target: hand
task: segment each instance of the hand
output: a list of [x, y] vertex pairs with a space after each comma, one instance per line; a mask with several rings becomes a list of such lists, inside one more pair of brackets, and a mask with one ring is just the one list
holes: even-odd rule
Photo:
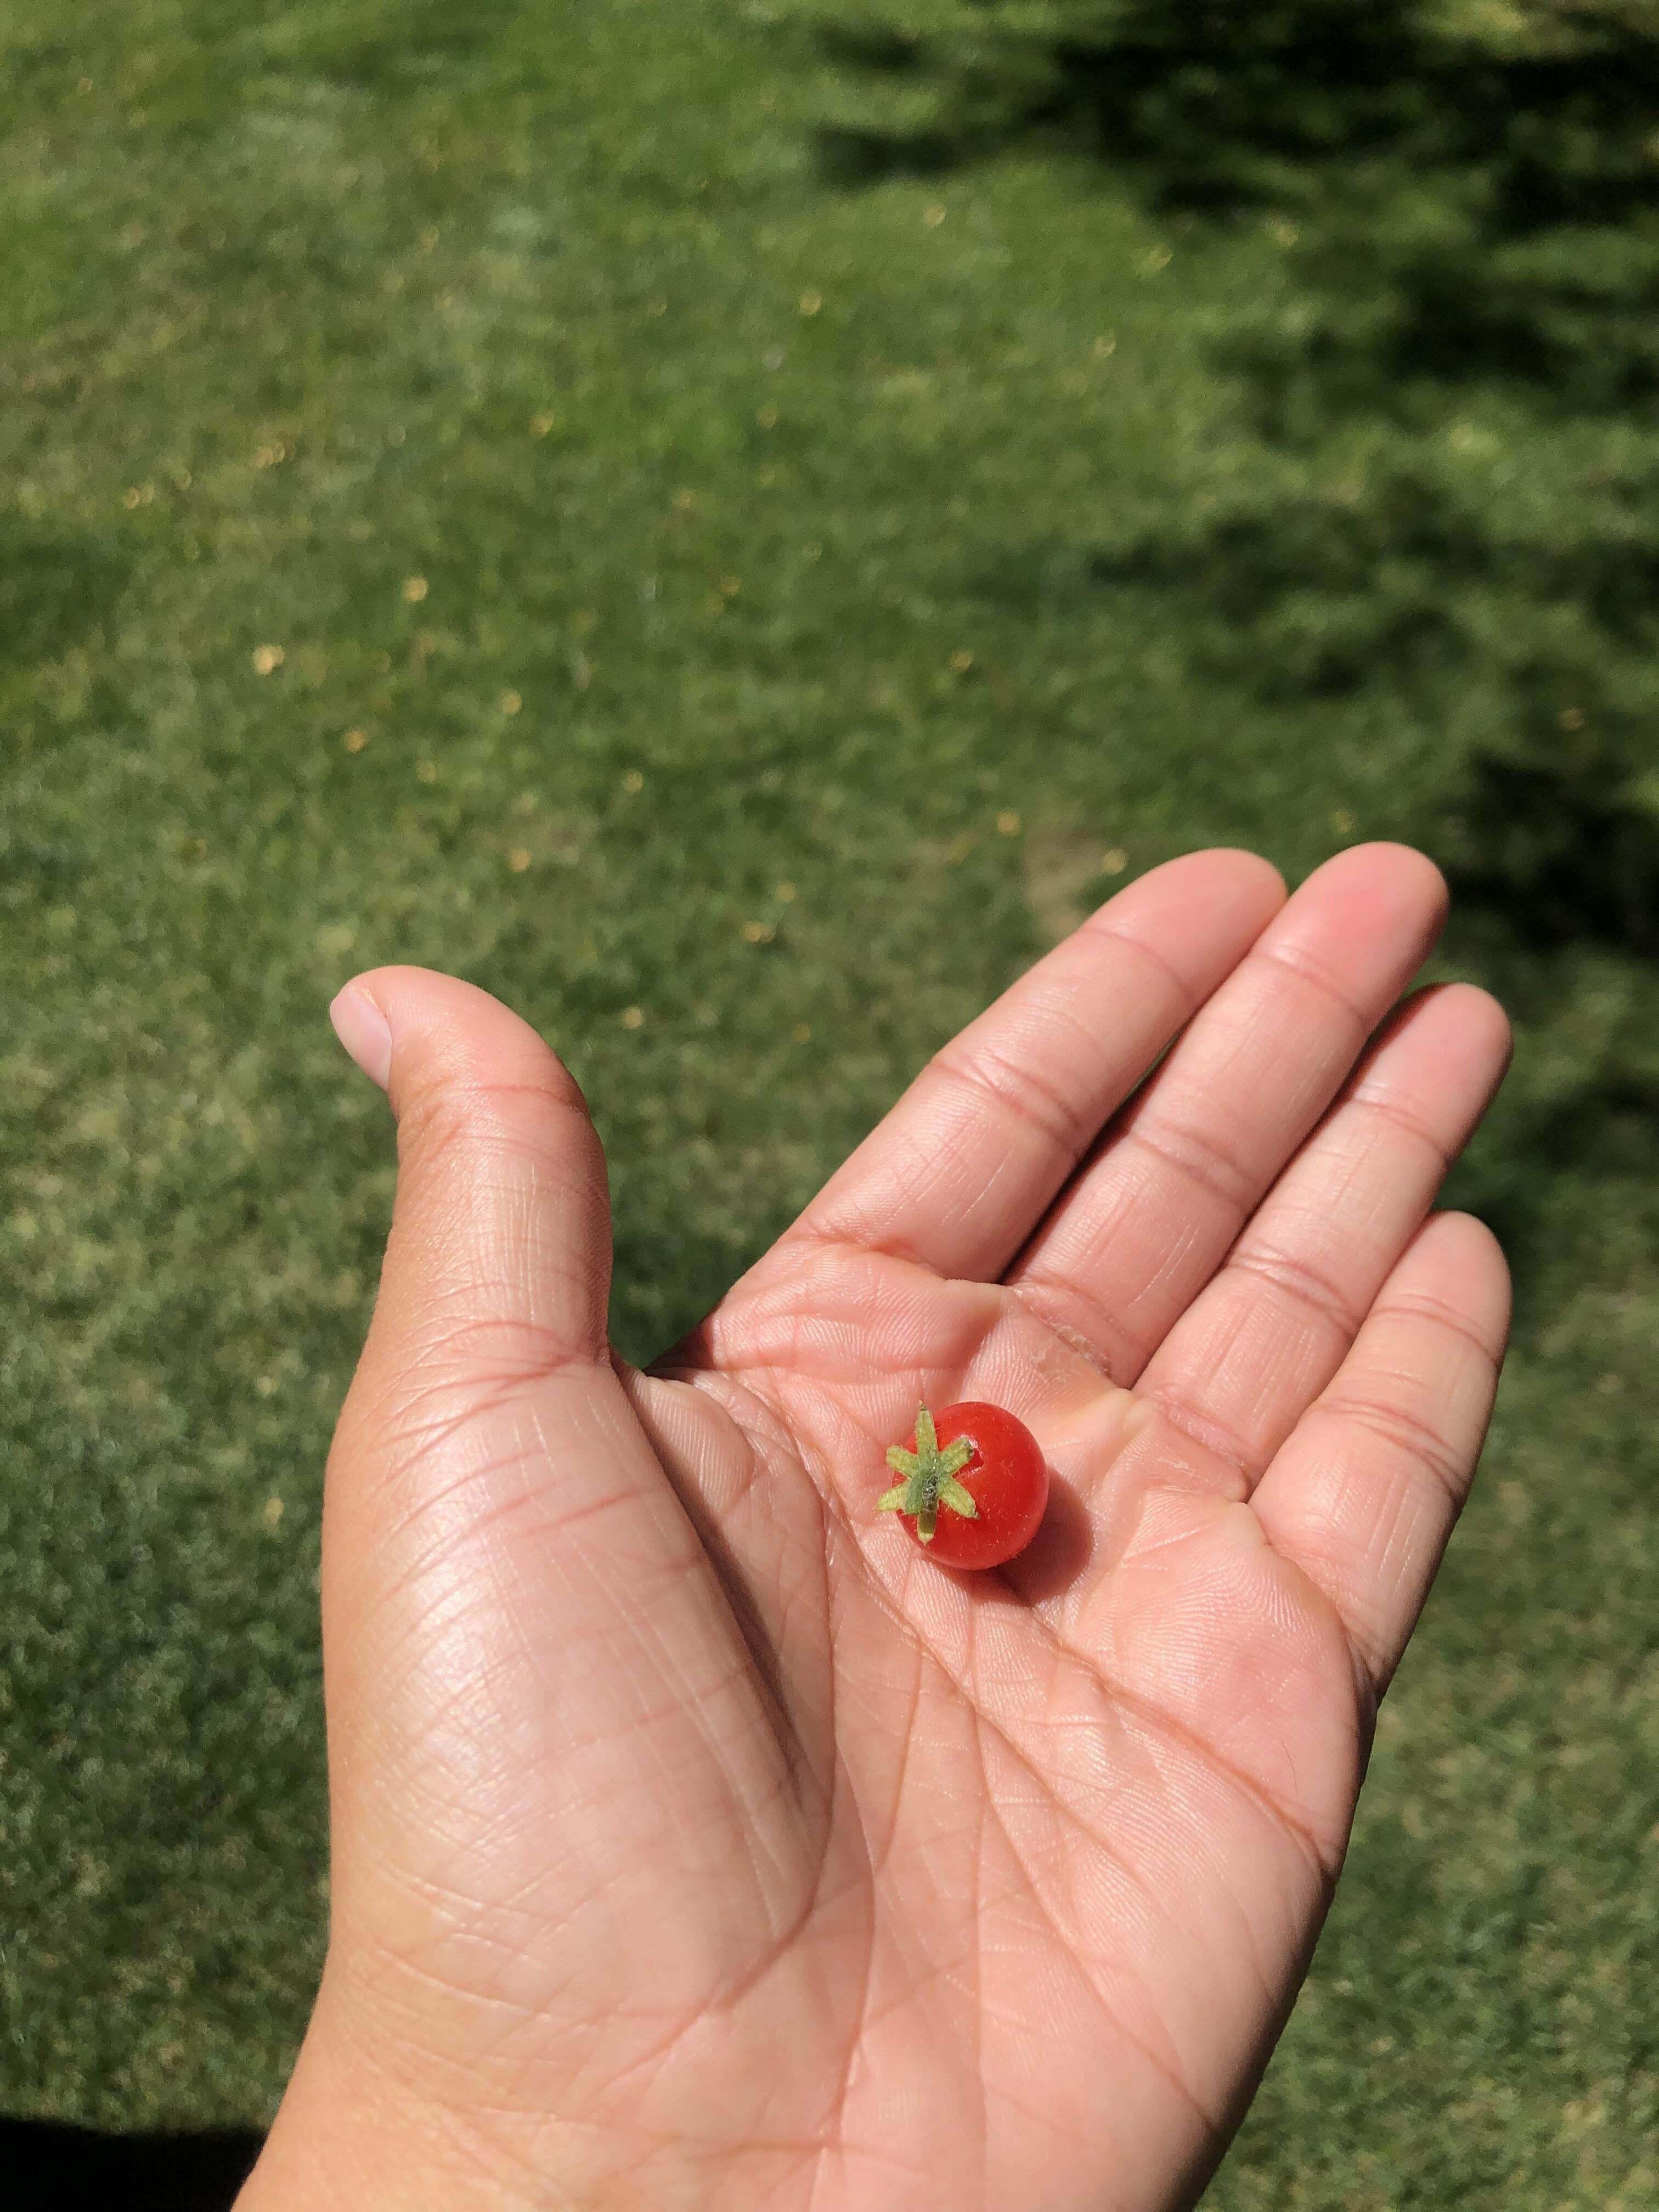
[[[1504, 1071], [1508, 1028], [1494, 1000], [1462, 984], [1423, 992], [1383, 1021], [1438, 933], [1444, 886], [1420, 854], [1376, 844], [1333, 859], [1290, 899], [1265, 861], [1224, 849], [1187, 855], [1130, 884], [944, 1049], [793, 1226], [680, 1346], [642, 1373], [607, 1350], [608, 1208], [602, 1154], [577, 1086], [526, 1025], [477, 988], [412, 968], [369, 972], [336, 1002], [342, 1036], [393, 1103], [402, 1164], [379, 1302], [327, 1469], [322, 1593], [333, 1826], [332, 1937], [313, 2027], [244, 2207], [651, 2207], [651, 2212], [1129, 2212], [1191, 2203], [1235, 2128], [1294, 1996], [1340, 1868], [1377, 1705], [1423, 1601], [1481, 1446], [1507, 1324], [1507, 1271], [1484, 1226], [1428, 1208]], [[993, 1399], [1036, 1431], [1055, 1485], [1038, 1539], [1007, 1568], [975, 1577], [939, 1566], [875, 1502], [920, 1400]]]

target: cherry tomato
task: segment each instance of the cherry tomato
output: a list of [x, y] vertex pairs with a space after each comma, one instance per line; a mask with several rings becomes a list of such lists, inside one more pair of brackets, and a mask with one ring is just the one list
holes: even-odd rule
[[1041, 1449], [1026, 1426], [1006, 1409], [986, 1402], [962, 1401], [945, 1407], [935, 1417], [921, 1406], [909, 1447], [895, 1447], [887, 1454], [888, 1466], [901, 1480], [878, 1501], [877, 1510], [896, 1510], [932, 1557], [947, 1565], [969, 1569], [987, 1568], [1006, 1562], [1026, 1546], [1044, 1516], [1049, 1476]]

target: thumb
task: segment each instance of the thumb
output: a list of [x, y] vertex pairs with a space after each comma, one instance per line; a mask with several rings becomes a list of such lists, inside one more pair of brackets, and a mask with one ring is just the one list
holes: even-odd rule
[[[323, 1498], [321, 1603], [331, 1818], [331, 1963], [318, 2014], [347, 2022], [344, 2047], [380, 2036], [394, 2014], [416, 2045], [438, 2051], [481, 1960], [513, 1955], [538, 1916], [526, 1899], [553, 1875], [540, 1856], [529, 1873], [522, 1851], [580, 1828], [586, 1808], [619, 1802], [616, 1746], [641, 1738], [635, 1804], [672, 1769], [684, 1704], [712, 1646], [720, 1598], [697, 1565], [698, 1542], [632, 1410], [605, 1344], [610, 1239], [605, 1160], [579, 1086], [530, 1027], [481, 989], [428, 970], [389, 966], [348, 983], [330, 1012], [347, 1051], [387, 1093], [398, 1121], [398, 1178], [374, 1319], [330, 1451]], [[504, 2000], [479, 2008], [495, 2040]], [[616, 1867], [595, 1868], [593, 1895], [605, 1894]], [[669, 1693], [646, 1694], [653, 1664]]]
[[[337, 1913], [349, 1919], [407, 1847], [405, 1799], [384, 1778], [424, 1773], [428, 1793], [449, 1790], [511, 1696], [510, 1675], [528, 1633], [514, 1614], [527, 1583], [517, 1564], [526, 1540], [540, 1554], [547, 1528], [610, 1481], [629, 1443], [605, 1408], [622, 1397], [605, 1346], [610, 1243], [605, 1161], [579, 1087], [531, 1027], [480, 988], [416, 967], [385, 967], [355, 978], [333, 1001], [330, 1018], [351, 1057], [387, 1094], [397, 1120], [399, 1173], [373, 1321], [330, 1450], [325, 1484], [320, 1579]], [[568, 1439], [598, 1432], [597, 1447], [573, 1453]], [[560, 1439], [555, 1480], [548, 1439]]]
[[345, 986], [329, 1009], [337, 1036], [358, 1066], [386, 1091], [398, 1122], [398, 1172], [393, 1213], [371, 1328], [352, 1389], [349, 1419], [369, 1419], [381, 1436], [463, 1409], [477, 1397], [571, 1366], [604, 1364], [611, 1249], [605, 1157], [578, 1085], [532, 1027], [479, 988], [414, 966], [369, 970]]

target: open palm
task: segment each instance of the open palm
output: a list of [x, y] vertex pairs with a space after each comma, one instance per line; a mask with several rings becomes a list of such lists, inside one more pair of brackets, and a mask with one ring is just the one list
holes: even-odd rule
[[[526, 1025], [471, 986], [406, 968], [360, 978], [340, 1025], [397, 1107], [402, 1152], [397, 1209], [374, 1327], [330, 1462], [323, 1587], [335, 1850], [330, 1964], [295, 2081], [245, 2202], [780, 2208], [780, 2212], [1086, 2212], [1190, 2203], [1237, 2123], [1301, 1978], [1342, 1856], [1376, 1706], [1421, 1604], [1483, 1438], [1507, 1316], [1503, 1258], [1480, 1224], [1429, 1207], [1503, 1071], [1508, 1030], [1493, 1000], [1459, 985], [1396, 1004], [1440, 927], [1444, 889], [1419, 854], [1373, 845], [1327, 863], [1290, 902], [1266, 863], [1232, 851], [1189, 854], [1130, 885], [943, 1051], [803, 1217], [672, 1354], [640, 1373], [605, 1348], [609, 1217], [600, 1151], [576, 1087]], [[1004, 1403], [1037, 1435], [1054, 1474], [1048, 1518], [1024, 1554], [980, 1577], [940, 1567], [875, 1500], [917, 1407], [965, 1396]]]

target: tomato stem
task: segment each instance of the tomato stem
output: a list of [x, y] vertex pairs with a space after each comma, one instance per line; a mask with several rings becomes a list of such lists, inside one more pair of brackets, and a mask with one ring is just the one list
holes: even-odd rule
[[885, 1454], [887, 1466], [903, 1479], [878, 1498], [875, 1510], [896, 1510], [915, 1516], [917, 1535], [924, 1543], [933, 1540], [941, 1504], [966, 1518], [978, 1517], [976, 1501], [957, 1477], [974, 1456], [975, 1446], [970, 1437], [962, 1437], [941, 1449], [933, 1417], [925, 1404], [919, 1406], [915, 1424], [914, 1453], [895, 1445]]

